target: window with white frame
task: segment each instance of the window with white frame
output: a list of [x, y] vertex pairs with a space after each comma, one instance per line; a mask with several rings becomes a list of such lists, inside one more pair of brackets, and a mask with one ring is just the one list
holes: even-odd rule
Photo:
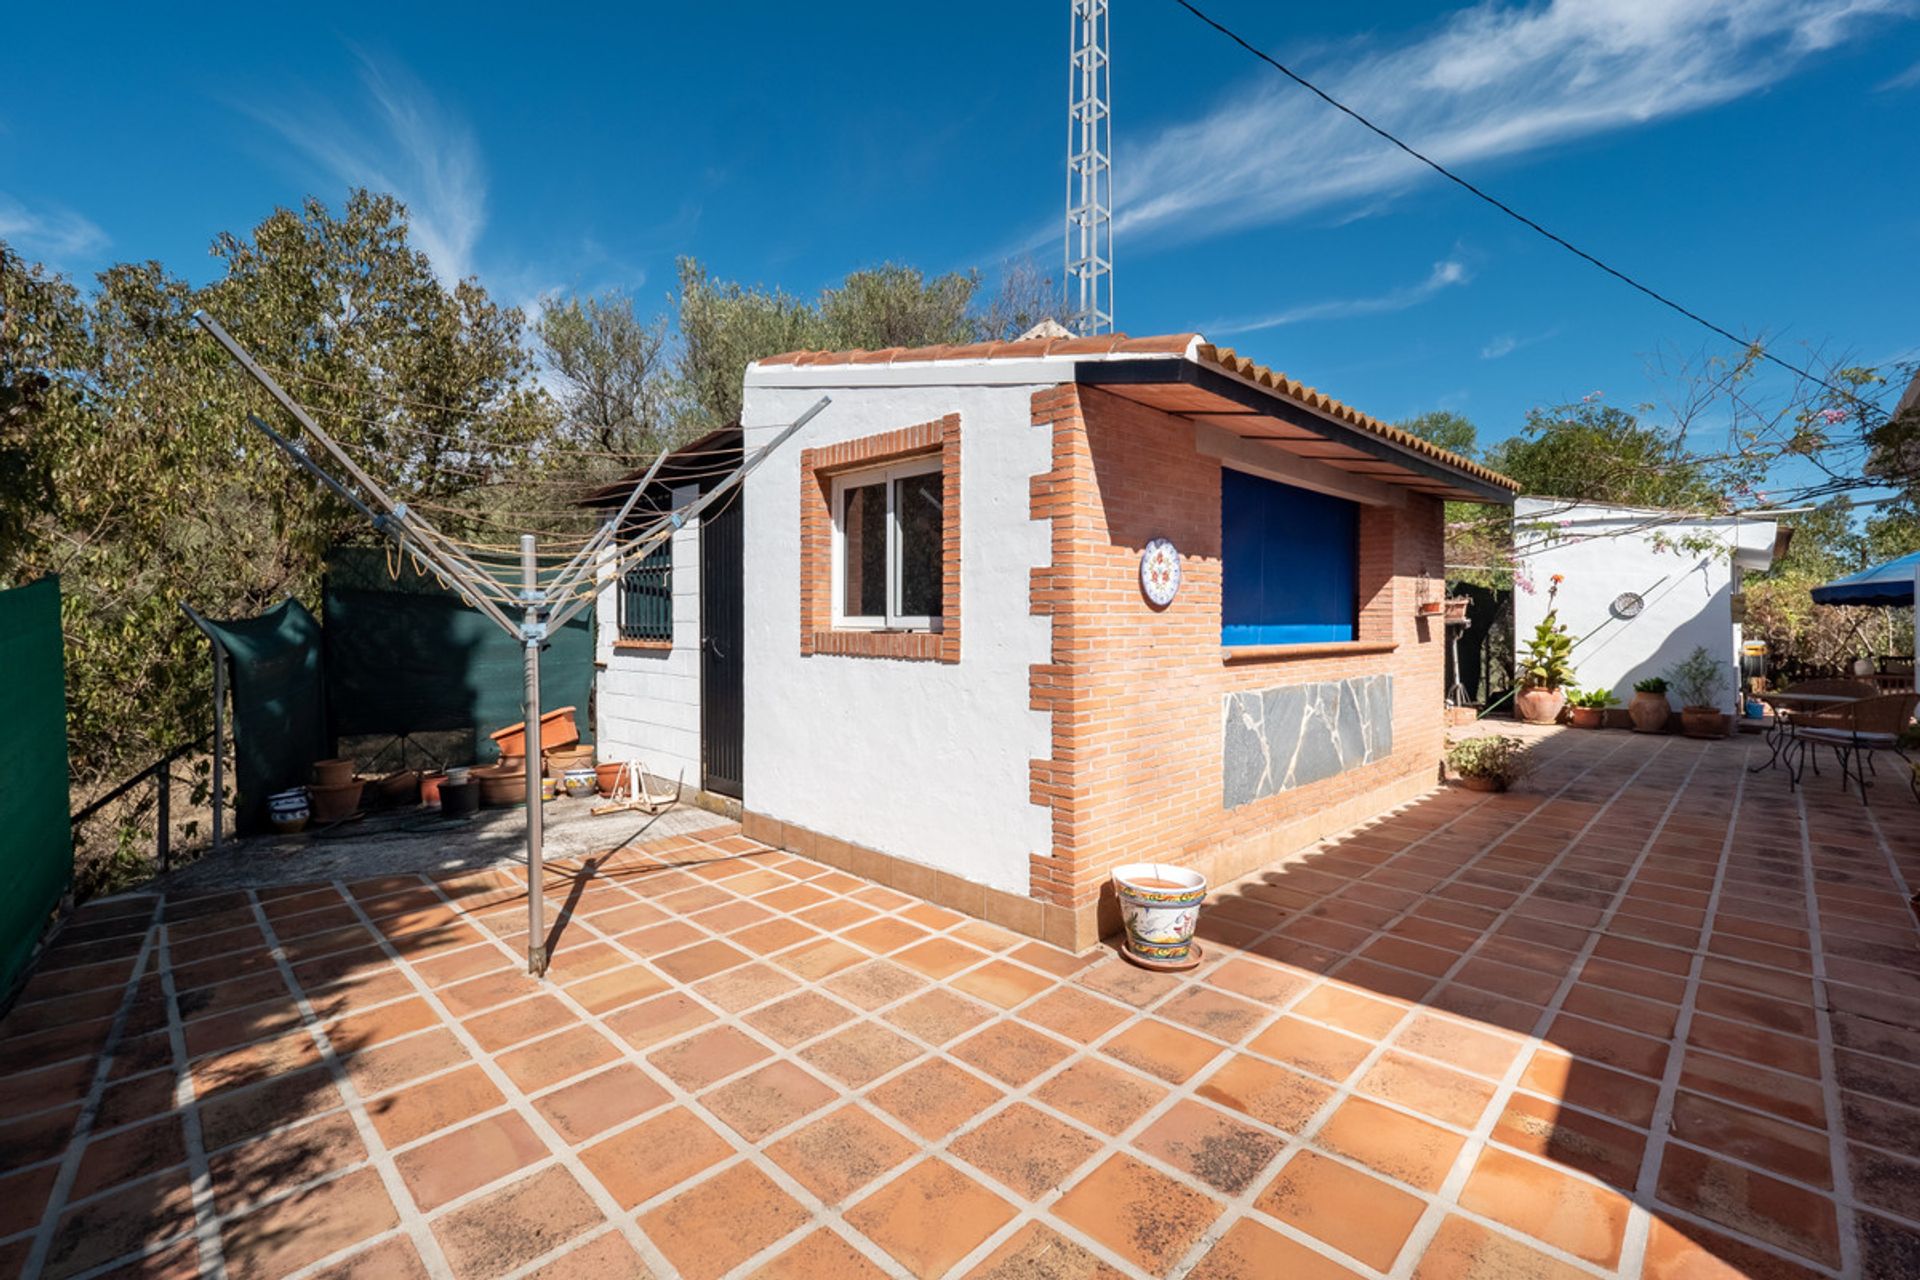
[[833, 525], [832, 594], [836, 628], [905, 631], [940, 631], [943, 612], [944, 492], [940, 455], [936, 454], [873, 469], [850, 473], [834, 478], [831, 495]]

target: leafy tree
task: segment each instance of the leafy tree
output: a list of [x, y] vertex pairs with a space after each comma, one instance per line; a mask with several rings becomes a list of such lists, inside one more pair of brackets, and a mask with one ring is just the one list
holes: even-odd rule
[[694, 430], [706, 431], [730, 424], [739, 418], [742, 377], [747, 364], [770, 355], [818, 346], [822, 330], [814, 307], [782, 291], [711, 280], [704, 267], [692, 258], [682, 258], [676, 303], [680, 344], [677, 367], [687, 418]]
[[1524, 495], [1672, 510], [1717, 511], [1723, 507], [1727, 478], [1688, 451], [1683, 433], [1645, 424], [1628, 412], [1590, 400], [1549, 409], [1531, 410], [1522, 432], [1498, 443], [1487, 451], [1486, 464], [1518, 481]]
[[85, 411], [87, 392], [84, 371], [93, 365], [84, 307], [75, 289], [63, 278], [21, 260], [4, 242], [0, 242], [0, 588], [19, 584], [22, 563], [35, 539], [53, 532], [46, 522], [55, 502], [55, 466], [68, 421]]
[[1447, 411], [1431, 411], [1397, 423], [1400, 428], [1433, 444], [1465, 457], [1474, 457], [1477, 451], [1478, 429], [1472, 421], [1458, 414]]
[[559, 398], [564, 442], [604, 453], [645, 454], [673, 442], [675, 431], [671, 370], [666, 350], [667, 328], [664, 316], [645, 323], [636, 317], [630, 297], [615, 291], [600, 297], [570, 297], [547, 306], [533, 326], [545, 365], [561, 383]]
[[973, 341], [977, 331], [969, 310], [979, 286], [979, 272], [951, 273], [927, 281], [918, 269], [887, 263], [875, 269], [855, 271], [838, 287], [826, 289], [816, 306], [819, 340], [828, 349], [877, 349]]

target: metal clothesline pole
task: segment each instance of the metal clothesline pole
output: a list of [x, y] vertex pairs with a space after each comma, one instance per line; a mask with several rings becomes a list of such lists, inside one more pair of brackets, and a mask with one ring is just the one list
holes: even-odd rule
[[540, 674], [540, 649], [548, 629], [543, 618], [544, 602], [540, 586], [534, 534], [521, 536], [522, 579], [525, 608], [522, 630], [524, 649], [524, 741], [527, 815], [526, 826], [529, 926], [528, 949], [528, 972], [535, 976], [544, 975], [547, 965], [544, 893], [541, 725]]

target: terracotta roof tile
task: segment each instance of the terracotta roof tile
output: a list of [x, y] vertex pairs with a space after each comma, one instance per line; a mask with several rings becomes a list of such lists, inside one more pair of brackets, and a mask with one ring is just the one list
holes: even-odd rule
[[1517, 491], [1517, 483], [1499, 473], [1363, 413], [1315, 389], [1229, 349], [1206, 342], [1198, 332], [1134, 337], [1118, 334], [989, 343], [953, 344], [876, 350], [790, 352], [758, 360], [759, 367], [929, 363], [942, 360], [988, 360], [1075, 356], [1083, 357], [1160, 355], [1189, 356], [1198, 363], [1214, 366], [1285, 397], [1319, 413], [1439, 461], [1487, 483]]

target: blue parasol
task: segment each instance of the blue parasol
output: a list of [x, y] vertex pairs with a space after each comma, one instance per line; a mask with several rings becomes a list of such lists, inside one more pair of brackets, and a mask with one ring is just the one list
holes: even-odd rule
[[1815, 603], [1830, 605], [1868, 605], [1891, 606], [1914, 604], [1916, 574], [1920, 569], [1920, 550], [1813, 588], [1811, 594]]

